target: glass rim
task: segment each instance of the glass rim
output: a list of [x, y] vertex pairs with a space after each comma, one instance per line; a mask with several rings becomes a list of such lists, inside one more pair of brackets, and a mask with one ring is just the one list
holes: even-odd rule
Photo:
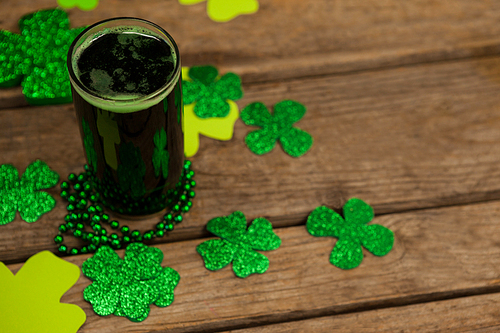
[[[177, 45], [171, 35], [160, 26], [150, 21], [144, 19], [133, 17], [116, 17], [97, 22], [89, 26], [80, 33], [73, 41], [68, 50], [67, 59], [67, 67], [71, 84], [76, 91], [81, 97], [94, 106], [103, 108], [113, 112], [126, 113], [135, 112], [154, 105], [158, 103], [172, 91], [180, 76], [181, 68], [179, 51]], [[176, 60], [174, 66], [173, 75], [167, 80], [163, 86], [150, 94], [131, 99], [123, 100], [103, 97], [98, 95], [83, 84], [77, 76], [73, 69], [73, 59], [74, 51], [88, 38], [102, 30], [96, 29], [97, 28], [111, 22], [119, 22], [121, 21], [134, 21], [142, 23], [148, 27], [141, 27], [146, 28], [157, 34], [161, 37], [174, 49]], [[134, 26], [130, 24], [124, 24], [124, 26]]]

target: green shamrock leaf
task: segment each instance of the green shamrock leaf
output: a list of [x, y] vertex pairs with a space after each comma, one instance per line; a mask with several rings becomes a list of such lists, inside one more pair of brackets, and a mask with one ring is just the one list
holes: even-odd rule
[[0, 54], [0, 87], [12, 87], [20, 84], [23, 88], [23, 93], [30, 104], [37, 105], [68, 103], [72, 101], [69, 77], [66, 65], [66, 60], [69, 46], [76, 37], [85, 27], [70, 29], [69, 19], [66, 13], [59, 9], [50, 9], [36, 12], [22, 17], [18, 23], [22, 34], [18, 35], [7, 31], [0, 31], [0, 45], [2, 45], [2, 54]]
[[312, 235], [318, 237], [334, 237], [338, 238], [334, 248], [331, 253], [330, 262], [337, 267], [344, 269], [351, 269], [359, 266], [363, 258], [362, 245], [370, 252], [377, 256], [384, 256], [392, 249], [394, 241], [394, 235], [391, 230], [383, 226], [375, 224], [367, 225], [374, 218], [373, 208], [361, 200], [356, 198], [351, 198], [343, 207], [344, 218], [332, 210], [324, 206], [317, 207], [309, 216], [306, 225], [308, 232]]
[[155, 133], [154, 138], [154, 143], [155, 147], [153, 152], [152, 161], [155, 170], [155, 174], [157, 178], [161, 173], [165, 179], [168, 177], [169, 165], [169, 152], [165, 149], [167, 149], [167, 136], [165, 130], [162, 128]]
[[12, 222], [15, 218], [16, 212], [19, 211], [22, 219], [29, 223], [37, 221], [41, 215], [50, 211], [55, 207], [56, 201], [50, 194], [38, 190], [46, 189], [55, 186], [59, 179], [59, 175], [50, 169], [45, 162], [38, 160], [30, 164], [20, 179], [17, 169], [13, 166], [9, 164], [0, 165], [0, 225], [4, 225]]
[[137, 322], [143, 321], [149, 314], [151, 303], [163, 308], [169, 305], [174, 301], [174, 290], [180, 279], [179, 273], [168, 267], [162, 268], [160, 265], [163, 259], [163, 254], [161, 250], [138, 243], [132, 243], [126, 247], [124, 259], [122, 259], [108, 246], [101, 246], [93, 257], [86, 260], [82, 265], [82, 272], [94, 282], [84, 290], [84, 299], [91, 303], [96, 314], [103, 316], [114, 314], [118, 316], [125, 316], [132, 321]]
[[271, 223], [264, 218], [259, 218], [255, 219], [247, 230], [247, 225], [246, 218], [242, 212], [237, 211], [226, 217], [218, 217], [209, 221], [207, 225], [207, 230], [223, 239], [217, 239], [209, 240], [197, 246], [197, 252], [201, 255], [204, 260], [206, 268], [210, 270], [218, 270], [233, 262], [233, 272], [240, 278], [244, 278], [254, 273], [262, 274], [269, 268], [269, 260], [263, 255], [254, 250], [266, 251], [278, 249], [281, 244], [281, 239], [273, 232]]
[[301, 104], [297, 102], [289, 100], [284, 100], [274, 106], [274, 114], [271, 115], [265, 105], [259, 102], [252, 103], [243, 109], [240, 115], [243, 122], [247, 125], [263, 127], [262, 129], [250, 132], [245, 138], [245, 142], [251, 151], [258, 155], [262, 155], [271, 151], [279, 140], [285, 152], [294, 157], [300, 157], [309, 150], [313, 143], [313, 139], [308, 133], [292, 126], [293, 124], [301, 119], [306, 112], [306, 108]]
[[194, 109], [195, 114], [200, 118], [223, 117], [229, 115], [230, 107], [226, 100], [235, 100], [240, 99], [243, 95], [241, 88], [241, 80], [239, 76], [233, 73], [227, 73], [218, 80], [218, 70], [212, 66], [194, 66], [189, 69], [189, 76], [193, 81], [183, 81], [183, 101], [186, 105], [196, 102]]
[[137, 198], [142, 196], [146, 193], [144, 182], [143, 180], [146, 172], [146, 168], [141, 156], [140, 149], [135, 147], [132, 142], [128, 142], [121, 145], [119, 149], [120, 165], [119, 163], [117, 171], [121, 190], [125, 192], [130, 190], [132, 197]]

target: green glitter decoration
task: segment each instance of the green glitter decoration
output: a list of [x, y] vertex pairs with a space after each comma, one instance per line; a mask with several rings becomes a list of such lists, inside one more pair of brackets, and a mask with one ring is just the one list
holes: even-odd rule
[[229, 115], [230, 107], [226, 100], [235, 100], [240, 99], [243, 95], [241, 88], [241, 80], [239, 76], [233, 73], [227, 73], [218, 80], [218, 70], [212, 66], [194, 66], [189, 69], [189, 76], [193, 81], [183, 81], [183, 100], [184, 104], [190, 104], [196, 102], [194, 108], [194, 112], [199, 118], [224, 117]]
[[0, 87], [9, 87], [21, 85], [26, 99], [31, 105], [40, 105], [70, 103], [72, 99], [69, 77], [66, 65], [66, 60], [69, 47], [72, 42], [85, 27], [71, 29], [67, 14], [59, 9], [50, 9], [36, 12], [22, 17], [19, 22], [21, 34], [15, 34], [5, 30], [0, 31]]
[[374, 215], [373, 208], [360, 199], [352, 198], [344, 205], [343, 210], [344, 218], [332, 210], [324, 206], [317, 207], [309, 216], [306, 225], [308, 232], [315, 237], [336, 237], [338, 240], [330, 255], [330, 262], [337, 267], [344, 269], [351, 269], [359, 266], [363, 258], [362, 246], [376, 256], [383, 256], [390, 252], [394, 243], [394, 235], [391, 230], [381, 225], [376, 224], [366, 225], [373, 219]]
[[240, 278], [244, 278], [254, 273], [262, 274], [269, 268], [269, 262], [268, 258], [254, 250], [266, 251], [278, 249], [281, 244], [281, 239], [273, 232], [271, 223], [264, 218], [258, 218], [254, 220], [247, 230], [247, 223], [245, 215], [241, 211], [237, 211], [226, 217], [218, 217], [209, 221], [207, 225], [207, 230], [223, 239], [217, 239], [209, 240], [197, 246], [197, 251], [202, 257], [205, 263], [205, 267], [210, 270], [218, 270], [233, 262], [233, 272]]
[[93, 134], [88, 123], [85, 119], [82, 118], [82, 125], [84, 136], [83, 142], [84, 144], [84, 148], [87, 156], [87, 160], [90, 167], [96, 172], [97, 168], [97, 154], [94, 147], [94, 141]]
[[277, 140], [279, 140], [284, 151], [291, 156], [295, 157], [299, 157], [306, 153], [311, 147], [313, 143], [313, 139], [310, 134], [293, 126], [294, 123], [298, 121], [304, 116], [306, 109], [303, 105], [297, 102], [289, 100], [284, 100], [275, 105], [273, 115], [271, 115], [265, 105], [260, 102], [256, 102], [249, 105], [242, 110], [240, 117], [246, 125], [259, 126], [263, 129], [250, 132], [245, 138], [245, 142], [250, 150], [257, 155], [262, 155], [268, 153], [275, 147]]
[[135, 147], [132, 142], [129, 142], [120, 146], [119, 151], [120, 163], [117, 170], [120, 186], [123, 192], [130, 190], [133, 198], [138, 198], [144, 195], [146, 191], [143, 179], [146, 172], [146, 168], [140, 153], [140, 149]]
[[165, 149], [167, 149], [167, 136], [165, 130], [162, 128], [155, 133], [154, 138], [154, 143], [155, 147], [153, 152], [152, 161], [155, 171], [156, 178], [162, 173], [164, 179], [168, 178], [169, 166], [169, 152]]
[[159, 249], [139, 243], [132, 243], [127, 246], [123, 260], [108, 246], [101, 246], [96, 253], [82, 264], [82, 272], [94, 282], [84, 289], [84, 299], [92, 304], [95, 313], [101, 316], [106, 316], [112, 314], [125, 317], [134, 322], [140, 322], [147, 318], [150, 310], [150, 305], [154, 304], [160, 307], [166, 307], [174, 302], [174, 290], [180, 279], [178, 272], [168, 267], [160, 267], [163, 259], [163, 253]]
[[12, 222], [15, 218], [16, 212], [19, 211], [22, 219], [29, 223], [37, 221], [41, 215], [50, 211], [55, 207], [56, 201], [50, 194], [39, 190], [51, 188], [56, 185], [59, 179], [59, 175], [50, 169], [45, 162], [37, 160], [28, 166], [21, 179], [16, 168], [9, 164], [0, 165], [0, 225], [4, 225]]

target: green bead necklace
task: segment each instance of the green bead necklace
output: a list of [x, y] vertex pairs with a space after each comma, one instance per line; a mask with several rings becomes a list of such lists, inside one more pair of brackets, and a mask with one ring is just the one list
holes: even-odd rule
[[[99, 194], [94, 191], [88, 166], [84, 165], [86, 171], [78, 175], [71, 173], [68, 177], [68, 181], [61, 182], [61, 198], [68, 202], [67, 209], [68, 213], [64, 218], [66, 223], [59, 225], [58, 233], [54, 238], [55, 243], [59, 245], [59, 253], [75, 255], [95, 252], [102, 245], [108, 245], [115, 249], [125, 248], [129, 243], [147, 241], [159, 237], [163, 237], [168, 231], [172, 231], [175, 225], [183, 220], [182, 214], [188, 212], [192, 206], [192, 200], [195, 196], [194, 188], [197, 183], [193, 180], [194, 172], [191, 168], [191, 161], [185, 161], [181, 177], [172, 193], [172, 199], [167, 200], [171, 209], [156, 226], [155, 228], [142, 233], [138, 230], [132, 230], [127, 226], [120, 226], [119, 222], [115, 220], [110, 221], [110, 216], [104, 212]], [[63, 244], [64, 240], [63, 234], [71, 233], [76, 237], [81, 239], [88, 244], [79, 248], [69, 248]], [[121, 236], [115, 232], [108, 235], [108, 231], [102, 226], [107, 224], [113, 229], [120, 232]], [[86, 226], [90, 227], [91, 231], [86, 231]]]

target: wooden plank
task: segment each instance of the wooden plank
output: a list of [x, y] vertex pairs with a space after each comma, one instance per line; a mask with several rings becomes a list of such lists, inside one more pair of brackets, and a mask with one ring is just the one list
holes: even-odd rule
[[[72, 27], [88, 25], [107, 18], [122, 16], [136, 16], [155, 22], [169, 31], [178, 42], [184, 65], [215, 64], [224, 71], [234, 71], [241, 75], [246, 82], [257, 82], [354, 71], [392, 66], [496, 54], [500, 53], [500, 6], [499, 2], [464, 0], [451, 1], [441, 0], [427, 0], [409, 3], [396, 0], [316, 0], [313, 4], [299, 0], [260, 0], [260, 9], [256, 14], [241, 16], [227, 23], [215, 23], [206, 16], [206, 3], [189, 6], [180, 5], [177, 0], [149, 0], [147, 7], [142, 0], [130, 0], [125, 3], [117, 0], [100, 1], [98, 8], [92, 11], [68, 10]], [[55, 0], [38, 0], [35, 7], [31, 1], [2, 0], [2, 6], [9, 9], [0, 11], [0, 28], [18, 32], [17, 22], [21, 16], [39, 9], [55, 7]], [[0, 88], [0, 108], [3, 104], [4, 93]]]
[[[245, 97], [237, 103], [241, 107], [258, 100], [271, 105], [283, 99], [296, 99], [308, 107], [308, 112], [296, 126], [309, 132], [316, 139], [312, 149], [298, 160], [287, 155], [278, 147], [265, 156], [253, 155], [244, 144], [244, 136], [253, 129], [237, 121], [233, 140], [221, 142], [202, 137], [200, 151], [192, 158], [198, 186], [193, 208], [182, 223], [164, 241], [195, 238], [206, 236], [204, 226], [209, 219], [241, 209], [249, 218], [268, 217], [276, 227], [303, 224], [308, 213], [321, 204], [339, 208], [349, 197], [359, 197], [373, 205], [377, 214], [489, 200], [500, 199], [500, 144], [499, 88], [500, 78], [500, 58], [418, 66], [390, 70], [245, 86]], [[6, 110], [0, 112], [0, 163], [12, 163], [21, 171], [35, 158], [43, 159], [65, 178], [69, 172], [80, 172], [85, 161], [72, 105]], [[28, 224], [19, 220], [2, 227], [0, 235], [0, 260], [10, 262], [23, 260], [42, 249], [56, 250], [52, 239], [65, 214], [64, 204], [60, 204], [37, 223]], [[155, 220], [129, 222], [129, 226], [145, 231], [155, 225]]]
[[[376, 257], [366, 252], [362, 263], [358, 268], [346, 271], [336, 268], [327, 261], [335, 242], [334, 238], [318, 238], [310, 236], [303, 226], [284, 228], [275, 231], [283, 242], [279, 250], [264, 252], [271, 262], [267, 272], [261, 275], [253, 275], [245, 279], [236, 278], [230, 266], [214, 273], [205, 269], [202, 260], [194, 248], [204, 240], [194, 240], [158, 245], [165, 255], [163, 265], [171, 267], [179, 272], [181, 279], [175, 291], [175, 302], [165, 309], [152, 306], [149, 317], [139, 325], [119, 317], [98, 317], [93, 313], [89, 303], [83, 301], [82, 290], [91, 282], [83, 276], [60, 301], [79, 305], [86, 311], [87, 321], [80, 332], [164, 332], [215, 331], [269, 324], [376, 308], [432, 301], [454, 297], [499, 291], [500, 251], [498, 244], [500, 201], [494, 202], [393, 214], [376, 217], [374, 222], [390, 228], [395, 234], [395, 244], [393, 250], [385, 257]], [[79, 265], [89, 256], [75, 256], [67, 259]], [[19, 268], [18, 264], [11, 267], [15, 270]]]
[[320, 333], [325, 332], [362, 332], [366, 333], [371, 332], [381, 333], [386, 332], [397, 332], [401, 333], [410, 332], [496, 332], [500, 331], [500, 294], [490, 294], [422, 304], [392, 308], [349, 314], [305, 320], [239, 330], [234, 330], [230, 332], [239, 333], [265, 332], [280, 333], [311, 332]]

